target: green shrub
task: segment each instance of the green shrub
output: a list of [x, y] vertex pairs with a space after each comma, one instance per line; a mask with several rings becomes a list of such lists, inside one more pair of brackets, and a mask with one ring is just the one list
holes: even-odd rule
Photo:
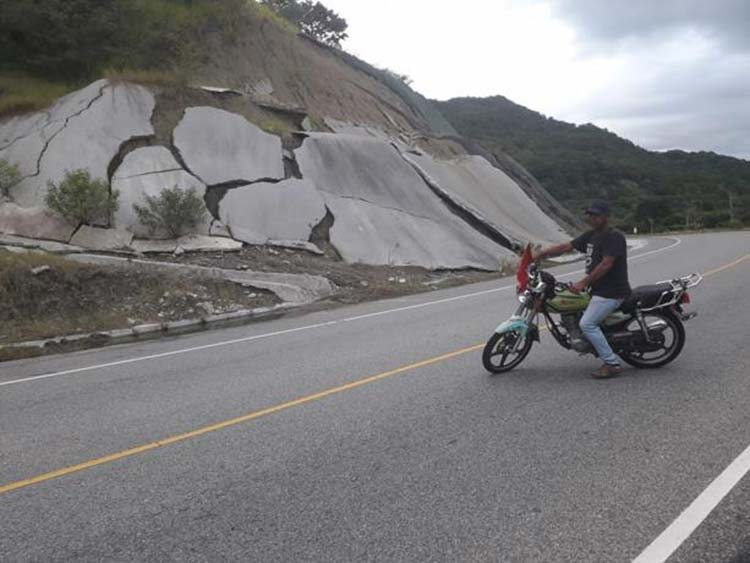
[[58, 213], [73, 225], [85, 224], [109, 223], [110, 216], [118, 207], [119, 194], [116, 190], [110, 191], [108, 183], [100, 179], [92, 179], [89, 171], [81, 169], [66, 173], [64, 180], [58, 185], [48, 182], [48, 192], [45, 200], [48, 207]]
[[163, 230], [176, 239], [188, 230], [196, 226], [202, 221], [206, 213], [205, 203], [194, 188], [183, 190], [175, 186], [174, 188], [163, 190], [158, 197], [145, 195], [146, 205], [141, 207], [135, 203], [133, 207], [141, 223], [150, 229], [152, 233], [159, 230]]
[[5, 196], [9, 196], [10, 188], [16, 184], [21, 180], [21, 175], [17, 164], [11, 163], [4, 159], [0, 159], [0, 195]]

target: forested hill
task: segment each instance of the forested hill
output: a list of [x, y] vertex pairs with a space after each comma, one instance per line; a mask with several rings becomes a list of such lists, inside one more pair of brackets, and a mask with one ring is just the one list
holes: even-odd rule
[[578, 126], [550, 118], [498, 96], [489, 98], [459, 98], [444, 102], [435, 102], [443, 114], [462, 135], [475, 139], [493, 150], [506, 152], [526, 167], [555, 197], [572, 210], [580, 209], [591, 197], [604, 197], [613, 201], [616, 223], [625, 228], [639, 227], [641, 231], [650, 229], [652, 220], [656, 229], [715, 227], [750, 225], [750, 162], [709, 152], [687, 153], [682, 151], [656, 152], [647, 151], [608, 131], [590, 124]]

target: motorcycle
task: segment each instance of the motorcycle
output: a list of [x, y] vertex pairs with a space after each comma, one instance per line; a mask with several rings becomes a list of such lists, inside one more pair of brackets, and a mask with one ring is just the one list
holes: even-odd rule
[[[486, 344], [482, 356], [484, 367], [493, 374], [508, 372], [521, 364], [528, 355], [534, 342], [540, 342], [539, 316], [543, 318], [550, 333], [563, 348], [575, 351], [582, 355], [591, 354], [596, 356], [595, 350], [582, 333], [579, 322], [591, 299], [589, 294], [571, 292], [571, 284], [561, 283], [550, 273], [543, 270], [533, 261], [530, 247], [525, 251], [517, 273], [517, 293], [520, 304], [515, 314], [497, 328]], [[641, 369], [661, 367], [675, 360], [682, 351], [686, 339], [684, 323], [698, 315], [694, 312], [686, 313], [683, 306], [692, 303], [688, 290], [700, 284], [703, 278], [699, 273], [635, 288], [619, 308], [604, 321], [601, 328], [612, 348], [625, 363]]]

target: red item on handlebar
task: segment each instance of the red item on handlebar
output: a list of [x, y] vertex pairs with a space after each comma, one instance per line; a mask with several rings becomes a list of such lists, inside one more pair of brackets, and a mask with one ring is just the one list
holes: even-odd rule
[[527, 245], [521, 257], [517, 273], [517, 293], [523, 293], [528, 287], [529, 280], [528, 267], [533, 261], [531, 245]]

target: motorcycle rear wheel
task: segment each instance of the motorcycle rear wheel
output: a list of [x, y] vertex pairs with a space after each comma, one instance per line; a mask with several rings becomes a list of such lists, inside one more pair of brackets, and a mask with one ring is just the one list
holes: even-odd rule
[[620, 356], [622, 360], [634, 367], [641, 369], [659, 368], [675, 360], [680, 354], [684, 346], [686, 340], [686, 336], [684, 326], [681, 320], [671, 313], [654, 311], [645, 315], [648, 323], [648, 317], [655, 317], [666, 322], [668, 326], [667, 330], [672, 333], [672, 339], [669, 344], [665, 347], [662, 354], [654, 357], [645, 357], [645, 354], [651, 354], [654, 352], [621, 352]]
[[[518, 366], [527, 356], [533, 344], [533, 338], [528, 334], [523, 334], [517, 331], [512, 331], [501, 334], [494, 333], [488, 341], [484, 349], [482, 358], [485, 369], [491, 373], [496, 374], [507, 372]], [[514, 352], [510, 352], [519, 337], [523, 339]]]

